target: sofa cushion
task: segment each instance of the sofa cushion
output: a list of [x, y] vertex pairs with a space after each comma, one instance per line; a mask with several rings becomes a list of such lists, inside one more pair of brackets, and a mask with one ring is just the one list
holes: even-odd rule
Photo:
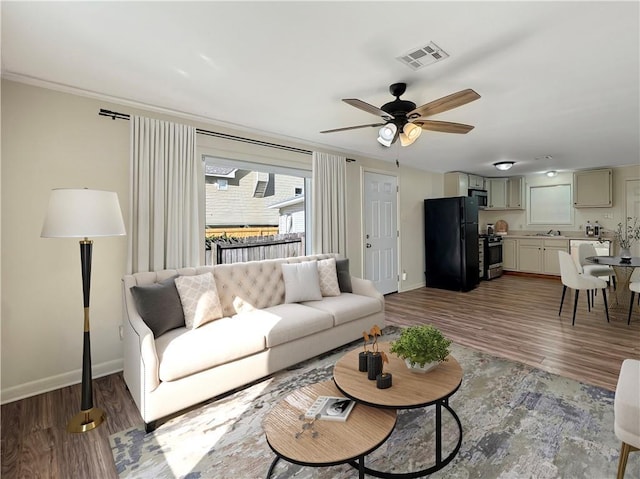
[[336, 262], [337, 277], [339, 285], [340, 291], [343, 293], [351, 293], [353, 292], [349, 267], [349, 259], [337, 259]]
[[205, 323], [222, 317], [222, 310], [216, 287], [214, 278], [211, 272], [193, 276], [180, 276], [175, 279], [175, 283], [181, 300], [185, 318], [185, 324], [188, 329], [193, 329], [197, 328]]
[[261, 310], [239, 314], [233, 317], [238, 319], [249, 328], [257, 332], [264, 334], [267, 348], [269, 348], [331, 328], [334, 322], [330, 314], [316, 308], [310, 308], [297, 303], [289, 304], [285, 303]]
[[145, 323], [151, 330], [156, 338], [173, 329], [185, 326], [185, 320], [182, 305], [174, 281], [175, 275], [163, 281], [147, 285], [132, 286], [130, 290], [138, 312]]
[[322, 299], [322, 294], [320, 288], [317, 260], [293, 264], [282, 264], [282, 270], [285, 286], [285, 303], [294, 303], [311, 300], [318, 300]]
[[324, 298], [320, 301], [308, 301], [301, 304], [324, 311], [325, 311], [333, 316], [335, 326], [349, 322], [371, 314], [374, 314], [382, 310], [382, 305], [378, 299], [364, 296], [347, 293], [344, 293], [336, 297], [328, 297]]
[[161, 381], [173, 381], [210, 368], [257, 353], [265, 349], [265, 340], [263, 331], [255, 331], [247, 327], [247, 324], [234, 318], [225, 317], [206, 324], [194, 330], [183, 328], [176, 329], [168, 332], [156, 339], [155, 344], [159, 362], [159, 376]]
[[213, 270], [217, 288], [223, 309], [223, 315], [231, 317], [235, 314], [256, 309], [261, 309], [283, 303], [285, 294], [285, 287], [282, 274], [281, 264], [286, 262], [285, 258], [280, 259], [216, 265]]
[[321, 293], [323, 297], [334, 296], [339, 296], [341, 292], [339, 286], [337, 275], [335, 258], [331, 258], [329, 259], [317, 261], [320, 287]]

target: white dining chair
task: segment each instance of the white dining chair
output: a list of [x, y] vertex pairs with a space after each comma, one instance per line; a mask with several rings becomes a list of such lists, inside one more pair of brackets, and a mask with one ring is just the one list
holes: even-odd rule
[[572, 326], [575, 325], [575, 317], [579, 294], [580, 289], [587, 291], [587, 301], [589, 312], [591, 307], [589, 291], [597, 289], [602, 289], [607, 322], [609, 322], [608, 307], [606, 293], [607, 282], [594, 276], [586, 275], [578, 271], [576, 264], [570, 254], [564, 251], [558, 251], [561, 274], [561, 278], [563, 285], [563, 289], [560, 307], [558, 314], [560, 317], [566, 292], [568, 287], [575, 290], [574, 304], [572, 322]]
[[587, 243], [583, 243], [579, 245], [578, 253], [581, 270], [583, 274], [601, 278], [605, 278], [613, 284], [615, 290], [616, 285], [616, 279], [614, 269], [610, 266], [591, 263], [585, 258], [597, 256], [597, 252], [593, 244]]
[[614, 403], [614, 433], [622, 443], [618, 464], [617, 479], [624, 479], [629, 452], [640, 450], [640, 361], [633, 359], [625, 359], [622, 364], [615, 392]]
[[[629, 310], [628, 319], [628, 325], [630, 325], [631, 318], [633, 307], [635, 293], [640, 293], [640, 267], [635, 268], [631, 275], [630, 279], [629, 288], [631, 290], [631, 294]], [[639, 304], [640, 302], [640, 294], [639, 296]]]

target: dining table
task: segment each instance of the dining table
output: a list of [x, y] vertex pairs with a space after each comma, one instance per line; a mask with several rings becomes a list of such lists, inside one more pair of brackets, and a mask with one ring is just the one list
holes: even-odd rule
[[610, 266], [613, 268], [616, 278], [616, 284], [612, 299], [609, 303], [609, 310], [622, 310], [626, 312], [630, 306], [631, 292], [629, 289], [630, 280], [635, 268], [640, 267], [640, 257], [603, 256], [592, 256], [585, 259], [591, 263]]

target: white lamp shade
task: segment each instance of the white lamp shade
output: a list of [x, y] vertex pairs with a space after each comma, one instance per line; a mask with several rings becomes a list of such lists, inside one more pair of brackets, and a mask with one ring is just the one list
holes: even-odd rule
[[54, 189], [51, 193], [47, 211], [42, 228], [41, 237], [87, 237], [121, 236], [126, 234], [117, 194], [113, 192], [85, 189]]
[[397, 131], [397, 127], [395, 124], [389, 123], [391, 124], [387, 124], [380, 128], [379, 133], [379, 135], [382, 139], [390, 141], [394, 138], [395, 134]]
[[381, 127], [379, 131], [379, 135], [377, 139], [381, 144], [389, 148], [393, 140], [397, 131], [397, 127], [394, 123], [390, 123]]
[[420, 136], [422, 132], [422, 128], [417, 125], [413, 123], [408, 123], [404, 125], [403, 130], [404, 133], [411, 142], [410, 145], [414, 141]]
[[404, 133], [400, 133], [399, 136], [401, 146], [405, 147], [411, 145], [415, 140], [416, 139], [411, 139]]

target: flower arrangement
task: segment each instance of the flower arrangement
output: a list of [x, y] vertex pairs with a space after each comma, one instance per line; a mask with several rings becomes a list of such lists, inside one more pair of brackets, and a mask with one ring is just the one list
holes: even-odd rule
[[378, 325], [374, 325], [369, 332], [363, 330], [364, 348], [365, 353], [369, 352], [367, 349], [367, 344], [371, 339], [371, 347], [372, 353], [378, 353], [378, 349], [377, 338], [382, 335], [381, 330]]
[[617, 227], [614, 231], [614, 237], [621, 249], [629, 249], [634, 242], [640, 239], [640, 226], [638, 223], [638, 218], [626, 217], [626, 227], [623, 227], [622, 222], [618, 223]]

